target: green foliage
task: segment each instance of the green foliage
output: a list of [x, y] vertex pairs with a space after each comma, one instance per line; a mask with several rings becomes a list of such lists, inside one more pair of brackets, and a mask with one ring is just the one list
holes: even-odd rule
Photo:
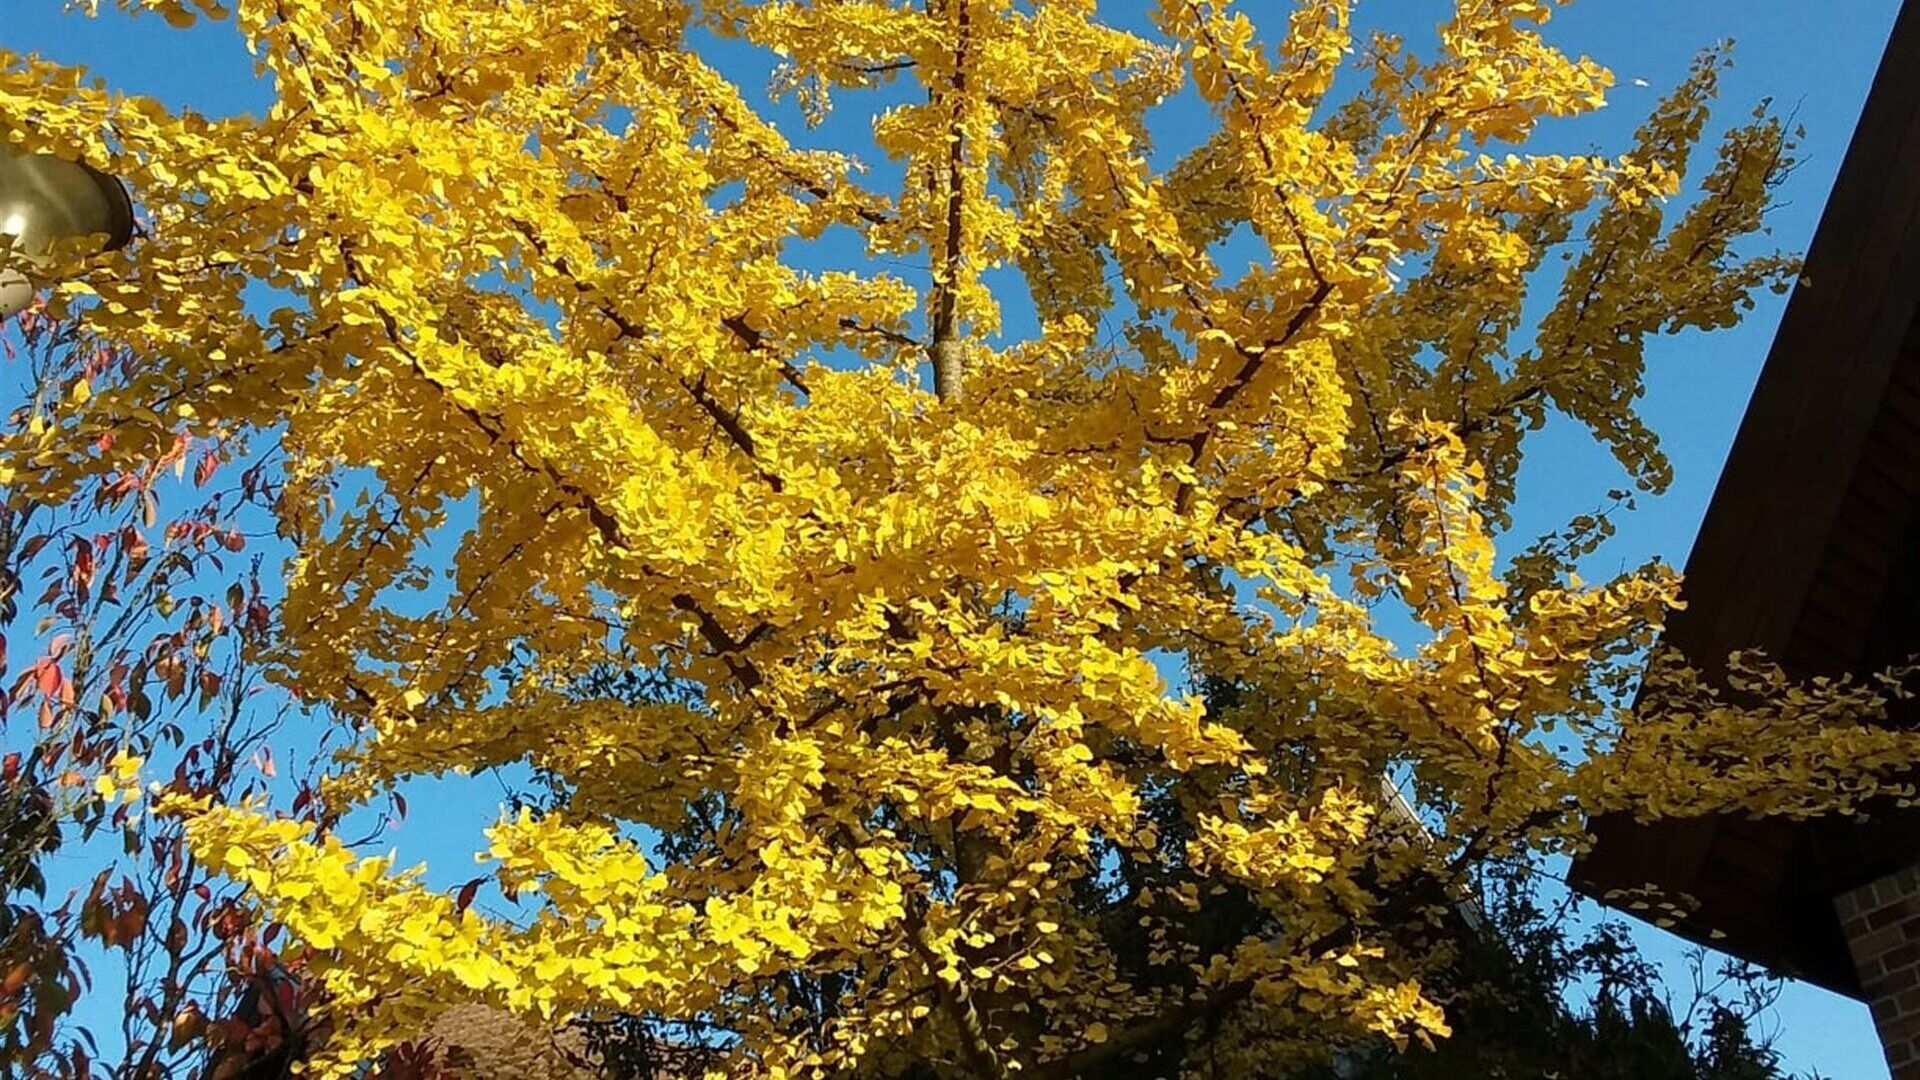
[[1547, 908], [1540, 902], [1536, 876], [1497, 870], [1471, 920], [1456, 922], [1458, 958], [1447, 970], [1443, 990], [1454, 1034], [1430, 1052], [1397, 1053], [1390, 1046], [1318, 1071], [1299, 1080], [1454, 1080], [1469, 1077], [1497, 1080], [1784, 1080], [1781, 1062], [1761, 1024], [1777, 996], [1778, 983], [1751, 967], [1694, 950], [1685, 957], [1686, 982], [1678, 986], [1634, 947], [1622, 923], [1608, 922], [1582, 929], [1574, 925], [1569, 902]]

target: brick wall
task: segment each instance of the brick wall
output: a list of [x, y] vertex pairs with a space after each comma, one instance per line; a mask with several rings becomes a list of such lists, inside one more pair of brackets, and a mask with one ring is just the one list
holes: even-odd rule
[[1838, 897], [1834, 901], [1894, 1079], [1920, 1080], [1920, 865], [1915, 865]]

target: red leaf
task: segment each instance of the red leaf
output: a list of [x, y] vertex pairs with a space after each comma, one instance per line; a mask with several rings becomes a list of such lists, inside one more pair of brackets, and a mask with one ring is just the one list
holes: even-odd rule
[[73, 577], [80, 589], [84, 590], [90, 587], [94, 576], [95, 561], [92, 545], [84, 538], [75, 538], [73, 549], [74, 568]]
[[114, 921], [114, 927], [119, 943], [131, 944], [143, 931], [146, 925], [146, 911], [143, 903], [136, 903], [128, 906]]
[[129, 526], [121, 531], [120, 538], [121, 545], [127, 557], [131, 561], [138, 562], [143, 560], [149, 555], [149, 546], [143, 535], [137, 530]]
[[42, 693], [50, 697], [58, 693], [64, 680], [63, 674], [57, 665], [50, 659], [42, 659], [36, 663], [37, 675], [37, 685]]
[[475, 878], [464, 884], [457, 893], [455, 900], [457, 913], [464, 913], [471, 905], [475, 897], [478, 887], [483, 883], [484, 878]]

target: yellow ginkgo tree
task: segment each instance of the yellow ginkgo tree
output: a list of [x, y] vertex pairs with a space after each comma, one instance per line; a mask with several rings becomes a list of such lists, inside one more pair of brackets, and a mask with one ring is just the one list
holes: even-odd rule
[[[1474, 865], [1572, 851], [1590, 811], [1826, 813], [1890, 791], [1914, 743], [1859, 722], [1881, 704], [1867, 688], [1778, 684], [1734, 707], [1683, 675], [1664, 709], [1628, 710], [1628, 684], [1680, 586], [1659, 564], [1586, 585], [1570, 573], [1600, 526], [1501, 559], [1524, 435], [1555, 415], [1589, 430], [1643, 489], [1664, 487], [1669, 466], [1634, 410], [1649, 335], [1732, 325], [1757, 291], [1791, 282], [1791, 258], [1742, 253], [1791, 154], [1791, 133], [1767, 114], [1728, 132], [1696, 184], [1683, 182], [1724, 59], [1709, 53], [1616, 157], [1528, 152], [1537, 125], [1602, 106], [1611, 76], [1547, 42], [1548, 0], [1457, 0], [1424, 56], [1355, 24], [1352, 0], [1154, 0], [1133, 31], [1104, 24], [1093, 0], [247, 0], [120, 0], [179, 21], [233, 19], [274, 85], [263, 116], [213, 119], [97, 88], [78, 71], [0, 48], [0, 132], [8, 149], [76, 157], [129, 180], [152, 226], [131, 248], [77, 267], [54, 301], [145, 366], [0, 447], [8, 485], [48, 499], [186, 433], [277, 454], [286, 592], [257, 651], [288, 691], [351, 734], [317, 810], [170, 796], [202, 861], [242, 881], [325, 1001], [331, 1033], [313, 1066], [345, 1076], [463, 1001], [539, 1017], [634, 1015], [694, 1031], [739, 1076], [1074, 1078], [1129, 1067], [1265, 1069], [1371, 1039], [1428, 1042], [1448, 1029], [1421, 976], [1436, 956], [1410, 928], [1442, 916]], [[346, 846], [329, 825], [405, 779], [530, 763], [556, 796], [489, 829], [487, 906]], [[870, 145], [819, 145], [775, 126], [713, 56], [753, 46], [780, 58], [775, 84], [815, 119], [873, 103]], [[1212, 121], [1167, 161], [1150, 152], [1157, 106], [1196, 91]], [[1398, 776], [1414, 809], [1382, 795]]]

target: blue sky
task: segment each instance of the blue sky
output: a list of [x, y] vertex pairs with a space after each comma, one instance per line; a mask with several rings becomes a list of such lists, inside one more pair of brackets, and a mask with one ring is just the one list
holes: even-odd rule
[[[1735, 67], [1723, 80], [1722, 120], [1739, 120], [1756, 101], [1770, 97], [1807, 127], [1800, 166], [1783, 188], [1770, 240], [1784, 249], [1805, 250], [1839, 166], [1899, 0], [1581, 0], [1555, 17], [1553, 39], [1610, 65], [1620, 77], [1611, 108], [1547, 134], [1560, 150], [1618, 149], [1661, 91], [1680, 80], [1697, 49], [1727, 37], [1736, 40]], [[1756, 311], [1736, 330], [1658, 339], [1648, 349], [1649, 387], [1642, 409], [1674, 460], [1678, 479], [1664, 496], [1642, 499], [1595, 571], [1634, 565], [1655, 554], [1683, 562], [1784, 306], [1782, 299], [1763, 295]], [[62, 13], [63, 0], [0, 0], [0, 46], [85, 65], [114, 87], [216, 115], [260, 110], [270, 90], [253, 76], [251, 60], [227, 25], [172, 31], [158, 19], [105, 15], [94, 21]], [[1888, 1076], [1864, 1006], [1810, 987], [1790, 986], [1773, 1020], [1789, 1067], [1841, 1080], [1879, 1080]], [[1624, 480], [1609, 456], [1577, 432], [1550, 425], [1531, 450], [1522, 477], [1516, 532], [1528, 537], [1597, 505], [1604, 492]], [[403, 827], [409, 850], [464, 850], [496, 795], [488, 784], [461, 798], [414, 799], [415, 816]], [[1440, 20], [1444, 0], [1361, 0], [1360, 19], [1415, 31]], [[765, 60], [730, 49], [723, 63], [740, 65], [740, 81], [749, 88], [763, 85]], [[851, 100], [844, 115], [807, 138], [829, 145], [858, 118]], [[1648, 927], [1642, 937], [1654, 957], [1677, 958], [1675, 940]], [[1168, 131], [1206, 123], [1187, 105], [1175, 105], [1163, 117]], [[1146, 0], [1102, 0], [1115, 21], [1134, 22]], [[472, 872], [463, 855], [437, 865], [434, 879], [460, 880]], [[1282, 9], [1281, 0], [1244, 0], [1255, 16]]]

